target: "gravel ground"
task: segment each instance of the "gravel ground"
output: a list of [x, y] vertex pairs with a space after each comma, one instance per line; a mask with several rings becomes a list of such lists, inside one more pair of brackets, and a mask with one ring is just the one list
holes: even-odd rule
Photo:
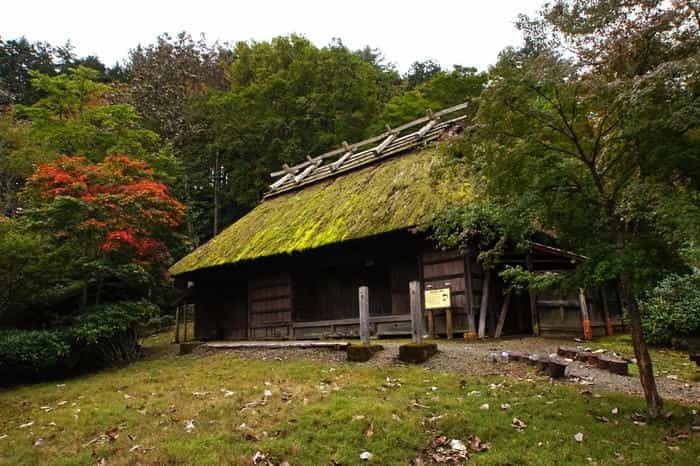
[[[524, 362], [505, 362], [500, 360], [493, 362], [492, 353], [500, 354], [501, 351], [523, 351], [544, 355], [554, 353], [559, 345], [574, 346], [570, 340], [566, 342], [532, 337], [514, 339], [506, 339], [471, 343], [457, 342], [438, 342], [439, 353], [422, 365], [425, 369], [443, 372], [452, 372], [470, 375], [506, 375], [516, 378], [531, 378], [537, 375], [535, 369]], [[341, 364], [361, 364], [376, 368], [397, 367], [405, 364], [397, 359], [399, 343], [378, 341], [385, 348], [366, 363], [347, 362], [344, 351], [325, 349], [247, 349], [223, 350], [245, 359], [268, 360], [289, 360], [300, 359]], [[621, 376], [577, 362], [572, 362], [568, 369], [568, 377], [558, 380], [557, 383], [572, 384], [586, 390], [607, 392], [612, 391], [634, 394], [642, 394], [640, 382], [636, 376]], [[692, 404], [700, 404], [700, 384], [658, 377], [657, 384], [662, 397]], [[198, 353], [210, 351], [223, 351], [202, 349]]]

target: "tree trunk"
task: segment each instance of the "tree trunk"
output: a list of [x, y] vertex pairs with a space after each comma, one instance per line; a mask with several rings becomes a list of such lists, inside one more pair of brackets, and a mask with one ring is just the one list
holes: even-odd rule
[[658, 392], [653, 372], [652, 362], [642, 332], [641, 318], [638, 306], [628, 277], [623, 276], [621, 280], [621, 288], [622, 294], [626, 307], [630, 322], [633, 344], [638, 367], [640, 380], [644, 393], [649, 413], [651, 417], [657, 417], [661, 414], [662, 408], [662, 400]]

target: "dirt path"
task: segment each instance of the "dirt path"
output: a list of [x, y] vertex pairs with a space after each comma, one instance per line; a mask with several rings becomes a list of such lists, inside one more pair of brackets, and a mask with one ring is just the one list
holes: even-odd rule
[[[496, 357], [503, 351], [525, 351], [542, 355], [554, 353], [560, 344], [572, 345], [568, 342], [529, 337], [520, 339], [508, 339], [471, 343], [457, 342], [440, 342], [438, 354], [422, 365], [425, 369], [438, 371], [462, 373], [466, 375], [506, 375], [517, 378], [532, 378], [536, 373], [535, 369], [523, 362], [505, 362]], [[276, 360], [303, 359], [342, 364], [361, 364], [373, 367], [399, 367], [405, 364], [397, 359], [399, 342], [378, 342], [385, 347], [367, 363], [351, 363], [346, 360], [345, 352], [326, 349], [248, 349], [226, 350], [245, 359]], [[621, 376], [577, 362], [571, 362], [568, 371], [569, 377], [559, 380], [558, 383], [575, 385], [587, 390], [621, 392], [631, 394], [642, 394], [641, 386], [636, 376]], [[660, 377], [656, 381], [663, 397], [691, 404], [700, 404], [700, 382], [690, 382]]]

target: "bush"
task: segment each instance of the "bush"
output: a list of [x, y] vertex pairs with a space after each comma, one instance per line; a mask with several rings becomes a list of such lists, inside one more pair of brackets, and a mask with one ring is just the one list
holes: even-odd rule
[[41, 380], [133, 361], [139, 357], [141, 353], [138, 343], [138, 325], [157, 313], [157, 307], [145, 301], [135, 301], [106, 304], [92, 307], [75, 319], [72, 325], [55, 329], [37, 330], [9, 330], [0, 332], [0, 384], [4, 385], [25, 381]]
[[684, 338], [700, 335], [700, 270], [696, 269], [691, 274], [681, 275], [671, 275], [659, 283], [640, 303], [642, 314], [643, 329], [649, 343], [662, 346], [682, 346]]

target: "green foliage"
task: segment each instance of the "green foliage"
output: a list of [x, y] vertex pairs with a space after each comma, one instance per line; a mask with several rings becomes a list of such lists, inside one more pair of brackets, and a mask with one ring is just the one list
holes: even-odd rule
[[159, 310], [154, 305], [145, 301], [119, 302], [91, 307], [83, 314], [73, 317], [69, 325], [45, 330], [0, 330], [0, 384], [5, 385], [23, 381], [65, 376], [76, 370], [89, 370], [130, 361], [139, 356], [136, 331], [138, 324], [156, 315]]
[[700, 270], [696, 269], [692, 273], [683, 275], [675, 274], [670, 275], [664, 279], [641, 300], [640, 307], [642, 314], [642, 323], [646, 338], [652, 344], [663, 346], [682, 344], [682, 340], [686, 337], [700, 335]]
[[388, 124], [394, 128], [408, 121], [425, 116], [427, 108], [435, 111], [473, 99], [479, 96], [486, 83], [487, 77], [486, 73], [477, 73], [475, 68], [455, 66], [454, 70], [448, 72], [440, 69], [430, 72], [428, 76], [413, 87], [411, 83], [411, 74], [406, 77], [407, 90], [392, 97], [384, 106], [382, 110], [374, 120], [374, 124], [371, 127], [371, 132], [378, 133], [384, 131], [384, 125]]
[[549, 271], [534, 273], [525, 270], [520, 266], [512, 266], [508, 265], [498, 274], [509, 287], [517, 292], [528, 290], [534, 293], [544, 291], [550, 292], [562, 287], [565, 277], [563, 273]]
[[32, 136], [47, 143], [49, 148], [55, 153], [73, 155], [83, 155], [94, 161], [99, 161], [109, 154], [130, 154], [136, 157], [141, 157], [157, 151], [159, 138], [157, 133], [143, 128], [134, 107], [127, 104], [112, 104], [105, 98], [111, 87], [97, 81], [98, 72], [82, 65], [56, 76], [51, 76], [34, 71], [30, 73], [33, 87], [46, 95], [31, 106], [17, 106], [18, 114], [31, 122]]
[[63, 244], [56, 244], [50, 236], [33, 230], [25, 222], [18, 220], [0, 221], [0, 326], [13, 322], [21, 322], [29, 320], [40, 319], [42, 315], [35, 315], [30, 309], [44, 307], [58, 299], [62, 298], [75, 282], [70, 280], [70, 248]]
[[432, 221], [432, 236], [442, 248], [457, 248], [463, 251], [479, 251], [479, 260], [488, 265], [492, 265], [496, 262], [507, 246], [527, 247], [527, 241], [533, 232], [533, 228], [529, 218], [518, 211], [509, 209], [507, 205], [499, 205], [486, 201], [477, 200], [468, 204], [455, 207], [439, 212]]

